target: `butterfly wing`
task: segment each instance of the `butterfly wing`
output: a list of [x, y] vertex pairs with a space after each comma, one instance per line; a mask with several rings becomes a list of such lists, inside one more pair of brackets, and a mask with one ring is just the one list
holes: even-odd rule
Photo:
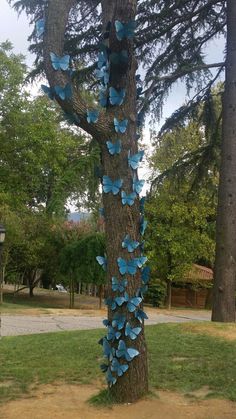
[[125, 36], [125, 29], [124, 24], [117, 20], [115, 22], [116, 36], [119, 41], [123, 40]]
[[128, 163], [130, 167], [134, 170], [138, 169], [140, 162], [141, 162], [144, 155], [144, 151], [141, 151], [131, 156], [129, 152], [128, 159]]
[[61, 57], [58, 57], [59, 65], [60, 69], [64, 71], [67, 71], [69, 67], [70, 56], [69, 55], [65, 55]]
[[132, 259], [128, 261], [127, 264], [127, 273], [131, 275], [135, 275], [137, 271], [137, 264], [135, 259]]
[[59, 58], [57, 55], [52, 52], [50, 54], [51, 63], [54, 70], [58, 71], [60, 69], [60, 65]]
[[103, 270], [106, 271], [107, 263], [107, 259], [101, 256], [97, 256], [96, 259], [100, 266], [102, 266]]
[[108, 369], [106, 375], [106, 379], [109, 386], [110, 388], [113, 385], [115, 385], [117, 380], [112, 374], [110, 369]]
[[125, 260], [126, 259], [124, 259], [120, 257], [117, 260], [118, 265], [120, 274], [123, 275], [125, 275], [127, 272], [127, 264]]
[[140, 180], [134, 179], [133, 184], [133, 191], [137, 193], [138, 194], [140, 194], [142, 190], [145, 183], [145, 180]]
[[132, 311], [133, 313], [142, 301], [142, 298], [138, 297], [134, 297], [130, 299], [127, 305], [128, 311], [132, 313]]
[[99, 92], [99, 103], [101, 107], [107, 107], [108, 99], [107, 93], [106, 89], [105, 89], [102, 87]]
[[40, 19], [36, 21], [35, 26], [36, 31], [36, 35], [39, 39], [43, 34], [45, 29], [45, 23], [44, 19]]
[[136, 193], [134, 192], [128, 195], [123, 191], [121, 193], [122, 200], [122, 204], [124, 205], [128, 204], [127, 205], [131, 206], [133, 205], [136, 198]]
[[99, 111], [97, 110], [93, 110], [91, 111], [87, 110], [87, 122], [90, 123], [96, 123], [99, 117]]
[[116, 118], [114, 118], [114, 123], [115, 131], [118, 133], [122, 133], [123, 135], [126, 131], [128, 124], [128, 120], [126, 119], [122, 121], [120, 121]]
[[133, 348], [127, 348], [126, 359], [128, 361], [132, 361], [132, 359], [139, 355], [139, 351]]
[[110, 104], [114, 106], [116, 105], [119, 106], [123, 103], [125, 96], [126, 93], [124, 89], [119, 90], [119, 91], [112, 87], [110, 87], [109, 90], [109, 96]]
[[148, 319], [148, 316], [147, 315], [143, 310], [139, 309], [136, 311], [135, 312], [135, 317], [138, 321], [139, 319], [139, 321], [141, 324], [143, 320]]
[[142, 197], [140, 200], [140, 213], [143, 214], [144, 214], [145, 199], [145, 197]]
[[125, 315], [124, 315], [117, 313], [116, 313], [113, 318], [112, 322], [112, 326], [117, 328], [118, 330], [122, 330], [124, 327], [125, 321], [126, 323], [126, 319]]
[[150, 268], [151, 267], [147, 266], [143, 268], [141, 274], [141, 278], [144, 284], [147, 284], [149, 282], [150, 276]]
[[111, 180], [108, 176], [104, 175], [103, 178], [103, 189], [104, 193], [108, 193], [112, 191], [113, 182]]
[[123, 183], [124, 182], [120, 179], [118, 179], [114, 181], [112, 187], [112, 191], [113, 195], [117, 195], [118, 194]]
[[144, 235], [148, 222], [148, 221], [144, 219], [144, 217], [141, 218], [140, 229], [140, 234], [143, 235]]
[[52, 100], [54, 100], [55, 96], [54, 91], [54, 89], [49, 87], [45, 85], [41, 85], [41, 88], [45, 94], [47, 94], [48, 97]]

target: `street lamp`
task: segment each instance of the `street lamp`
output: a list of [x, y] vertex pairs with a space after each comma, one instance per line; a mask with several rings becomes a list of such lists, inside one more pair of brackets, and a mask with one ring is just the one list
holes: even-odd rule
[[6, 231], [3, 225], [4, 224], [0, 224], [0, 304], [4, 303], [3, 302], [3, 269], [2, 262], [3, 244], [4, 244]]

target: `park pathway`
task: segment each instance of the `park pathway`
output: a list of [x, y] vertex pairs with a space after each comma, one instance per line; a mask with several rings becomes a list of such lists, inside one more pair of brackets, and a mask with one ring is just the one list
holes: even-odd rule
[[[85, 330], [103, 328], [102, 321], [106, 316], [94, 316], [60, 315], [6, 315], [2, 315], [1, 328], [1, 336], [13, 336], [33, 334], [62, 331], [75, 330]], [[210, 312], [198, 311], [192, 312], [187, 311], [179, 313], [168, 314], [156, 313], [152, 309], [148, 314], [149, 318], [144, 324], [150, 325], [162, 323], [181, 323], [191, 321], [210, 321]]]

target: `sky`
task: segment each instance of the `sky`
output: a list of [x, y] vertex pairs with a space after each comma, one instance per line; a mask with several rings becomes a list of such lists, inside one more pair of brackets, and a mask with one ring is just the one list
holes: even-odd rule
[[[32, 65], [34, 57], [28, 52], [28, 48], [29, 44], [27, 39], [31, 32], [32, 28], [24, 13], [18, 17], [17, 13], [10, 7], [6, 0], [0, 0], [0, 42], [6, 41], [7, 39], [11, 41], [14, 47], [14, 52], [23, 54], [26, 58], [26, 62], [29, 67]], [[163, 108], [163, 117], [157, 127], [162, 125], [165, 119], [173, 113], [178, 107], [182, 105], [185, 100], [185, 89], [182, 83], [176, 83]], [[208, 45], [206, 52], [207, 60], [208, 63], [223, 61], [225, 40], [222, 37]], [[144, 134], [144, 140], [146, 145], [150, 147], [150, 135], [148, 126], [146, 126]], [[147, 166], [144, 162], [144, 166], [140, 173], [143, 178], [147, 179], [150, 173], [147, 169]], [[36, 92], [38, 87], [34, 86], [32, 91]]]

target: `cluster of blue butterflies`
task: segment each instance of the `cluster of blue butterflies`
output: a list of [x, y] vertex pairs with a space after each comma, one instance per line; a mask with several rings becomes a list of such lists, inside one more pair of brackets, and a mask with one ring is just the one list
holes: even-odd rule
[[[103, 323], [107, 328], [107, 333], [106, 337], [102, 338], [99, 343], [103, 346], [103, 352], [107, 362], [101, 365], [102, 371], [106, 373], [106, 378], [109, 386], [114, 385], [117, 381], [129, 368], [129, 364], [133, 359], [139, 355], [139, 351], [131, 346], [127, 346], [126, 341], [126, 337], [131, 341], [136, 340], [142, 330], [141, 326], [147, 315], [140, 307], [149, 282], [150, 271], [149, 267], [143, 265], [147, 262], [147, 257], [142, 255], [144, 243], [132, 239], [130, 235], [126, 235], [121, 244], [122, 248], [127, 250], [128, 259], [117, 257], [117, 267], [122, 279], [113, 277], [111, 286], [114, 297], [110, 297], [106, 298], [105, 303], [114, 313], [111, 323], [107, 318]], [[121, 106], [126, 98], [126, 93], [125, 89], [116, 90], [115, 88], [109, 86], [111, 65], [120, 65], [128, 63], [128, 52], [123, 50], [119, 53], [113, 53], [106, 48], [102, 48], [98, 58], [96, 74], [101, 83], [99, 95], [99, 102], [102, 107], [113, 106]], [[112, 179], [105, 174], [102, 178], [102, 187], [105, 194], [110, 193], [116, 197], [120, 194], [123, 205], [133, 206], [144, 185], [144, 180], [139, 180], [137, 176], [136, 172], [144, 156], [144, 152], [140, 151], [134, 154], [129, 151], [127, 158], [127, 166], [134, 171], [132, 183], [132, 190], [128, 193], [122, 190], [123, 183], [122, 179]], [[135, 24], [134, 20], [124, 24], [116, 20], [115, 25], [117, 39], [121, 41], [126, 38], [131, 40], [134, 36]], [[135, 296], [129, 296], [127, 291], [128, 281], [127, 276], [135, 276], [139, 269], [141, 270], [141, 276], [142, 284], [137, 290]], [[115, 142], [107, 141], [106, 144], [108, 152], [112, 157], [120, 154], [122, 147], [122, 142], [119, 137]], [[126, 132], [128, 125], [128, 119], [120, 120], [114, 117], [114, 130], [120, 136]], [[147, 222], [144, 218], [144, 209], [145, 197], [139, 200], [140, 206], [140, 235], [144, 234]], [[87, 113], [87, 119], [89, 123], [96, 123], [99, 117], [99, 113], [96, 109]], [[97, 256], [97, 262], [106, 272], [107, 268], [107, 258], [102, 256]], [[129, 321], [124, 314], [123, 306], [130, 313], [134, 315], [134, 326], [129, 318]], [[140, 249], [141, 257], [129, 257], [138, 249]], [[100, 215], [105, 216], [104, 209], [100, 209]], [[142, 88], [137, 88], [138, 95], [140, 95]], [[138, 321], [141, 325], [137, 326]], [[139, 80], [139, 76], [135, 79]], [[116, 346], [113, 342], [117, 342]]]

